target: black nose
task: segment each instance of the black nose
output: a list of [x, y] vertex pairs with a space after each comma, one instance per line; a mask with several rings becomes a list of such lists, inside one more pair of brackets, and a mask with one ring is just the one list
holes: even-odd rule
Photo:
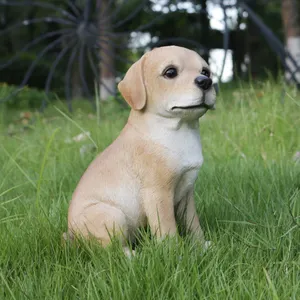
[[205, 75], [201, 75], [197, 77], [196, 77], [194, 82], [195, 82], [196, 85], [200, 88], [204, 90], [205, 90], [209, 89], [212, 85], [212, 80], [206, 76]]

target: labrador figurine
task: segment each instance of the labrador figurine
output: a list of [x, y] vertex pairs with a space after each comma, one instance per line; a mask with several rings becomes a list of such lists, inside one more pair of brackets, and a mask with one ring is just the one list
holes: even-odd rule
[[117, 139], [92, 162], [83, 175], [73, 195], [68, 212], [68, 231], [63, 237], [72, 239], [77, 235], [87, 238], [96, 238], [103, 247], [111, 242], [112, 236], [119, 238], [124, 246], [124, 250], [128, 255], [127, 241], [133, 239], [139, 227], [149, 226], [152, 235], [160, 239], [177, 234], [176, 216], [183, 216], [184, 224], [199, 241], [206, 245], [195, 207], [194, 198], [194, 184], [203, 161], [202, 150], [199, 132], [199, 118], [215, 105], [215, 91], [212, 85], [211, 73], [208, 65], [196, 52], [182, 47], [168, 46], [154, 49], [144, 55], [130, 67], [124, 78], [118, 85], [118, 89], [131, 108], [128, 121]]

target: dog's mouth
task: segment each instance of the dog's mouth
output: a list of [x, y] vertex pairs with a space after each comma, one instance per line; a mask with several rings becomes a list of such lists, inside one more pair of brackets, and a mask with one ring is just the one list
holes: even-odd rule
[[213, 107], [213, 105], [209, 105], [205, 103], [202, 103], [198, 105], [184, 106], [176, 106], [172, 107], [172, 110], [178, 109], [185, 110], [204, 109], [202, 108], [208, 109], [212, 109]]

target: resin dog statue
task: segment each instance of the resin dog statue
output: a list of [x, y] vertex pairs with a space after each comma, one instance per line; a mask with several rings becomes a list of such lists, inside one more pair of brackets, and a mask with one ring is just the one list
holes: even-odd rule
[[215, 92], [212, 85], [211, 73], [207, 64], [196, 52], [178, 46], [168, 46], [154, 49], [144, 55], [130, 67], [124, 78], [118, 85], [118, 89], [131, 108], [128, 122], [116, 140], [92, 162], [83, 175], [73, 195], [68, 212], [68, 233], [63, 236], [72, 239], [78, 234], [86, 238], [94, 237], [104, 246], [110, 244], [112, 235], [119, 238], [123, 244], [125, 253], [129, 253], [126, 242], [133, 239], [138, 228], [148, 225], [153, 235], [160, 239], [177, 234], [177, 217], [182, 216], [186, 226], [198, 240], [206, 244], [196, 211], [194, 200], [194, 184], [203, 160], [199, 129], [199, 118], [215, 105]]

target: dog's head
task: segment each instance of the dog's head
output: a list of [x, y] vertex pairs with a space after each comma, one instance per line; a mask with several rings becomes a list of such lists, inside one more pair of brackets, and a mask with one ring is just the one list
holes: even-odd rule
[[201, 117], [208, 109], [214, 108], [216, 95], [212, 85], [211, 72], [206, 62], [195, 52], [185, 48], [174, 46], [156, 48], [147, 53], [130, 67], [123, 80], [119, 83], [118, 88], [125, 99], [132, 109], [146, 111], [170, 118], [175, 117], [192, 119]]

